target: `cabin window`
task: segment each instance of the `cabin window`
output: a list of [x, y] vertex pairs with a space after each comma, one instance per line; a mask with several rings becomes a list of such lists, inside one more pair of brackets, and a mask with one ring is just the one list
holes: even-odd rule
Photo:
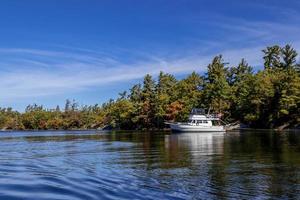
[[198, 120], [197, 122], [198, 124], [202, 123], [202, 120]]
[[203, 123], [208, 123], [208, 121], [206, 120], [204, 120]]

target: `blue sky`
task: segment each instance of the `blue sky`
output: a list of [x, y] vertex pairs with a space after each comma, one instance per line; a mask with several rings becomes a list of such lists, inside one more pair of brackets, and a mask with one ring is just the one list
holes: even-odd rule
[[261, 50], [267, 45], [291, 43], [300, 52], [300, 4], [298, 0], [280, 1], [252, 0], [246, 1], [234, 0], [220, 1], [212, 0], [178, 1], [174, 0], [164, 1], [131, 1], [127, 0], [117, 1], [85, 0], [11, 0], [0, 2], [0, 25], [1, 29], [0, 40], [0, 107], [10, 106], [21, 111], [30, 103], [42, 104], [49, 108], [64, 104], [66, 98], [75, 99], [81, 104], [89, 104], [102, 103], [111, 98], [115, 98], [119, 92], [126, 90], [135, 83], [139, 83], [147, 72], [155, 76], [162, 70], [174, 74], [179, 78], [195, 70], [200, 73], [204, 73], [207, 65], [215, 55], [223, 54], [225, 59], [233, 65], [237, 64], [240, 59], [244, 58], [257, 69], [261, 69], [262, 61], [262, 55]]

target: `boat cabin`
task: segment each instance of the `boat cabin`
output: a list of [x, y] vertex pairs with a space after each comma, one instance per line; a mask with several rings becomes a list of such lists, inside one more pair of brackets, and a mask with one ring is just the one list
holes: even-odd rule
[[201, 126], [213, 126], [213, 121], [218, 121], [221, 119], [217, 116], [219, 115], [211, 114], [205, 114], [205, 110], [203, 109], [193, 109], [190, 115], [189, 116], [188, 124], [190, 125]]
[[205, 115], [199, 115], [191, 114], [189, 117], [188, 124], [193, 125], [209, 126], [212, 126], [212, 121], [208, 119]]

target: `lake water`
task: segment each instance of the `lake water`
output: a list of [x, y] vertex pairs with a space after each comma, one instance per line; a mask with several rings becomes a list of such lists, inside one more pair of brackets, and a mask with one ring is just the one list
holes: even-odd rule
[[281, 133], [267, 132], [232, 132], [224, 134], [182, 134], [127, 132], [103, 133], [94, 131], [72, 132], [52, 132], [2, 132], [0, 138], [0, 199], [126, 199], [300, 199], [300, 133], [294, 132]]

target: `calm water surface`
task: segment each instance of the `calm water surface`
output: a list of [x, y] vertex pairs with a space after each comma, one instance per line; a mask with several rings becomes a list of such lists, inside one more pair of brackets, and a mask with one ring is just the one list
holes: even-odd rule
[[143, 199], [300, 199], [300, 133], [294, 132], [283, 133], [265, 132], [234, 132], [223, 134], [182, 134], [127, 132], [111, 133], [104, 133], [91, 131], [83, 132], [3, 132], [0, 136], [0, 199]]

